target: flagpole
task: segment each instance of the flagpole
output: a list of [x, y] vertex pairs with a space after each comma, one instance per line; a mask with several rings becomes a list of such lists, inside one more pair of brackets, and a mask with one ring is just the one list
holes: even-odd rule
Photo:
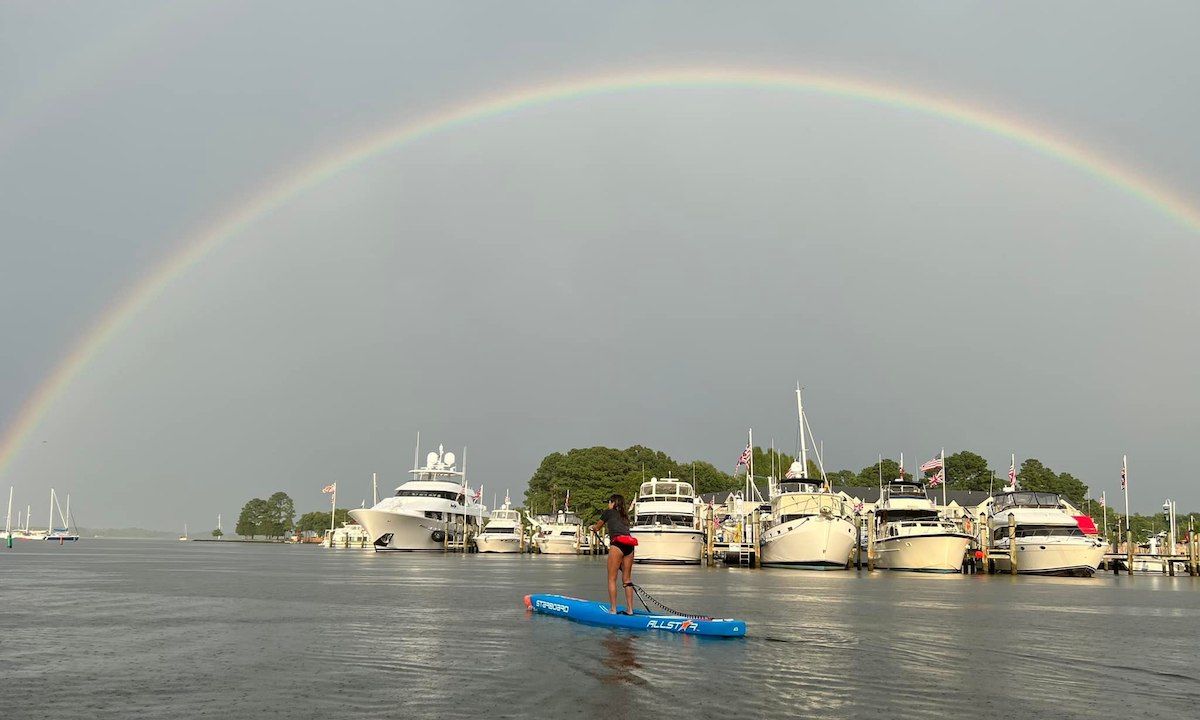
[[1102, 517], [1103, 515], [1102, 523], [1104, 530], [1105, 543], [1108, 543], [1107, 523], [1106, 491], [1102, 491], [1101, 503], [1102, 507]]
[[330, 541], [330, 547], [332, 547], [332, 534], [335, 528], [336, 499], [337, 487], [336, 481], [333, 485], [333, 490], [331, 498], [331, 510]]
[[1125, 511], [1125, 523], [1127, 534], [1130, 528], [1129, 511], [1128, 483], [1127, 460], [1127, 455], [1123, 455], [1122, 474], [1122, 486], [1124, 491]]
[[944, 446], [941, 451], [941, 461], [942, 483], [943, 507], [947, 506], [947, 501], [946, 486], [948, 482], [948, 471], [946, 467]]
[[748, 490], [747, 499], [752, 501], [757, 492], [753, 477], [753, 449], [752, 428], [748, 428], [748, 444], [750, 452], [747, 464], [747, 476]]

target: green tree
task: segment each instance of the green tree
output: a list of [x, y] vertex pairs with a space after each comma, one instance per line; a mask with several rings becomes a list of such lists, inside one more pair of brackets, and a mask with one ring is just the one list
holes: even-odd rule
[[[306, 532], [310, 531], [322, 536], [330, 529], [330, 511], [313, 511], [302, 514], [295, 524], [295, 531], [300, 532]], [[338, 508], [334, 514], [334, 527], [338, 527], [349, 520], [348, 509]]]
[[[987, 491], [992, 484], [992, 472], [986, 460], [981, 456], [969, 450], [962, 450], [946, 457], [946, 476], [948, 480], [948, 487], [958, 490], [972, 490]], [[931, 476], [935, 472], [927, 472], [926, 477]]]
[[1081, 510], [1085, 507], [1085, 500], [1088, 490], [1087, 485], [1068, 473], [1057, 474], [1051, 469], [1045, 466], [1037, 458], [1030, 458], [1023, 461], [1017, 476], [1020, 488], [1024, 490], [1057, 493]]
[[832, 486], [852, 486], [858, 484], [858, 474], [848, 469], [844, 469], [827, 473], [827, 477]]
[[293, 500], [284, 491], [277, 491], [268, 498], [265, 518], [263, 523], [260, 527], [263, 533], [272, 538], [282, 537], [294, 527], [295, 513]]
[[622, 450], [603, 447], [596, 447], [551, 453], [544, 458], [530, 480], [525, 495], [525, 506], [531, 513], [544, 514], [562, 507], [569, 490], [570, 505], [585, 522], [594, 520], [606, 505], [607, 498], [616, 491], [630, 500], [635, 499], [642, 479], [675, 477], [691, 482], [694, 473], [697, 492], [721, 492], [741, 487], [743, 482], [705, 462], [679, 463], [664, 453], [640, 445]]
[[[882, 461], [862, 469], [858, 474], [857, 484], [864, 486], [874, 486], [879, 484], [881, 476], [884, 483], [900, 477], [901, 470], [898, 462], [889, 458], [883, 458]], [[903, 476], [906, 479], [912, 479], [912, 474], [905, 472]]]
[[267, 501], [259, 498], [255, 498], [246, 502], [241, 511], [234, 530], [238, 535], [252, 539], [259, 534], [265, 534], [265, 525], [268, 520], [269, 508]]
[[212, 531], [211, 535], [215, 538], [221, 538], [224, 534], [221, 529], [217, 528]]

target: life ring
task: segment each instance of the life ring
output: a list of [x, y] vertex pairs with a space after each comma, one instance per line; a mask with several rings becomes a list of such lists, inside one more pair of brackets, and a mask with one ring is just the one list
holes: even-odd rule
[[970, 518], [966, 518], [963, 524], [964, 530], [968, 533], [973, 533], [973, 523]]

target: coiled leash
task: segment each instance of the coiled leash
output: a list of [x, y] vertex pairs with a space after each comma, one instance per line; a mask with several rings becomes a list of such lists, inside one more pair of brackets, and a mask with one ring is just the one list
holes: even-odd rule
[[657, 600], [642, 588], [642, 587], [631, 582], [625, 582], [624, 587], [632, 587], [635, 593], [647, 611], [653, 614], [658, 614], [648, 606], [648, 602], [668, 614], [698, 620], [713, 620], [711, 616], [683, 613], [669, 607]]

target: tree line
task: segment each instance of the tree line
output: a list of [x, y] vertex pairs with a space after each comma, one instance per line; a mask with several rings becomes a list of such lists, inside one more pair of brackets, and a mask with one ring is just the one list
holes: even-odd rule
[[[294, 532], [301, 533], [310, 531], [322, 536], [330, 527], [331, 518], [329, 511], [313, 511], [305, 513], [297, 519], [293, 500], [283, 491], [275, 493], [265, 500], [257, 498], [247, 501], [241, 510], [235, 530], [238, 535], [252, 539], [260, 535], [268, 539], [277, 539], [282, 538]], [[349, 520], [349, 509], [339, 508], [334, 511], [334, 527], [339, 527]]]

